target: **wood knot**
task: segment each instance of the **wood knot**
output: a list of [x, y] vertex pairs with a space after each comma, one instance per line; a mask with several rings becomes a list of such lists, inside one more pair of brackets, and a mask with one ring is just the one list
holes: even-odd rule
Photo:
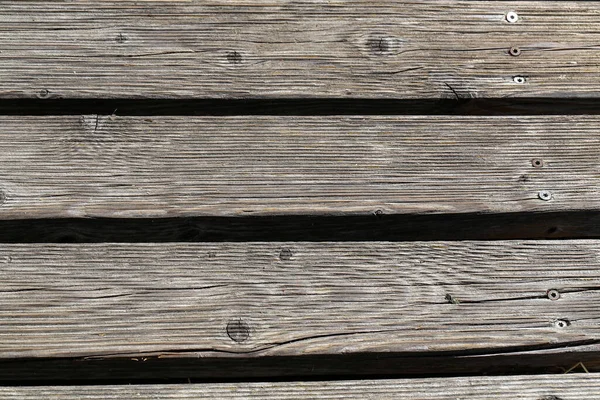
[[47, 89], [42, 89], [37, 93], [37, 97], [41, 99], [45, 99], [49, 97], [50, 95], [50, 91]]
[[289, 260], [292, 258], [293, 254], [290, 248], [284, 248], [282, 250], [281, 248], [280, 254], [279, 256], [280, 260], [285, 261]]
[[120, 33], [116, 36], [115, 41], [118, 43], [123, 43], [127, 41], [128, 39], [128, 37], [122, 33]]
[[237, 343], [240, 343], [245, 341], [249, 338], [250, 334], [250, 327], [246, 322], [241, 319], [237, 319], [229, 322], [226, 328], [229, 338]]
[[227, 59], [229, 63], [234, 64], [241, 64], [243, 60], [243, 59], [242, 55], [238, 52], [237, 51], [227, 52]]
[[394, 52], [395, 42], [393, 38], [383, 36], [381, 37], [375, 37], [368, 39], [366, 44], [368, 49], [371, 54], [380, 55], [378, 56], [390, 55]]

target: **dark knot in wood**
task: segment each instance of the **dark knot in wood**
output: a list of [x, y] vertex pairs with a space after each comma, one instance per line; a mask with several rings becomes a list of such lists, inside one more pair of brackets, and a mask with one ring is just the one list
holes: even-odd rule
[[248, 324], [244, 321], [239, 319], [228, 322], [227, 327], [226, 326], [227, 333], [230, 339], [238, 343], [244, 342], [249, 338], [250, 334], [250, 328]]
[[288, 248], [283, 248], [280, 253], [280, 260], [285, 261], [289, 260], [291, 259], [293, 254], [291, 250]]
[[243, 59], [242, 55], [238, 52], [236, 51], [232, 51], [234, 52], [228, 52], [227, 57], [227, 59], [230, 63], [235, 64], [241, 64]]

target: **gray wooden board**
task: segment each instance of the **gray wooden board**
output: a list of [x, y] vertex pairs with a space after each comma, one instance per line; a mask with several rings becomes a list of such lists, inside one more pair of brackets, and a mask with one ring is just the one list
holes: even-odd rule
[[[18, 1], [2, 1], [0, 20], [0, 98], [278, 98], [291, 97], [388, 98], [575, 97], [597, 97], [600, 92], [600, 20], [597, 16], [599, 1], [409, 1], [339, 0], [324, 2], [317, 0], [294, 1], [280, 0], [135, 1]], [[512, 24], [505, 19], [508, 12], [517, 12], [518, 20]], [[509, 55], [510, 47], [519, 48], [520, 56]]]
[[576, 375], [534, 375], [491, 377], [433, 378], [427, 379], [296, 382], [228, 383], [209, 384], [165, 385], [82, 386], [0, 387], [0, 399], [37, 399], [41, 398], [64, 399], [192, 399], [203, 398], [226, 399], [246, 399], [250, 398], [273, 399], [312, 399], [316, 398], [339, 399], [395, 399], [418, 400], [497, 400], [596, 400], [600, 391], [600, 380], [596, 374], [580, 374]]
[[129, 117], [87, 115], [83, 116], [0, 116], [0, 185], [1, 195], [0, 219], [91, 217], [152, 217], [307, 215], [341, 215], [542, 212], [596, 210], [600, 209], [600, 118], [580, 116], [523, 117], [428, 117], [422, 116], [288, 117]]
[[[1, 245], [0, 250], [0, 359], [70, 357], [91, 359], [117, 357], [231, 357], [332, 355], [371, 352], [435, 355], [444, 352], [455, 355], [516, 353], [527, 354], [592, 350], [600, 339], [598, 307], [600, 303], [600, 242], [591, 240], [571, 241], [420, 242], [270, 243], [173, 244]], [[559, 298], [550, 299], [546, 291], [556, 289]]]

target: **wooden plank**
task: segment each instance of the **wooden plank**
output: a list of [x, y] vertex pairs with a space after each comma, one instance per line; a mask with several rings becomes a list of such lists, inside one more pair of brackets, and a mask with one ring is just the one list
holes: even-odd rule
[[273, 356], [347, 355], [367, 352], [457, 356], [521, 353], [525, 355], [596, 350], [600, 337], [598, 312], [600, 279], [600, 242], [591, 240], [572, 241], [418, 242], [278, 243], [27, 245], [2, 245], [0, 283], [0, 359], [58, 358], [105, 359], [114, 357], [149, 358], [249, 358]]
[[124, 117], [91, 115], [50, 117], [0, 116], [0, 150], [2, 203], [0, 213], [1, 219], [92, 217], [149, 217], [304, 215], [375, 215], [398, 214], [545, 212], [598, 210], [600, 206], [599, 156], [600, 152], [599, 118], [582, 116], [522, 117], [422, 117], [418, 116], [298, 117]]
[[[26, 1], [3, 1], [0, 19], [0, 98], [260, 98], [312, 97], [365, 98], [412, 98], [597, 97], [600, 92], [600, 60], [597, 45], [600, 41], [600, 22], [597, 17], [599, 1], [468, 1], [440, 0], [425, 2], [406, 1], [338, 0], [325, 3], [319, 0], [289, 1], [211, 0], [199, 2], [177, 1]], [[514, 22], [508, 22], [507, 17], [513, 11], [518, 16]]]
[[366, 380], [344, 381], [234, 383], [171, 385], [59, 386], [17, 387], [0, 387], [0, 399], [16, 399], [23, 400], [44, 398], [61, 399], [182, 399], [212, 398], [217, 399], [247, 399], [251, 398], [272, 399], [296, 399], [300, 400], [320, 398], [335, 399], [366, 399], [449, 400], [500, 400], [593, 400], [597, 399], [600, 388], [600, 380], [597, 374], [580, 374], [571, 376], [543, 375], [535, 375], [492, 377], [473, 377], [396, 380]]

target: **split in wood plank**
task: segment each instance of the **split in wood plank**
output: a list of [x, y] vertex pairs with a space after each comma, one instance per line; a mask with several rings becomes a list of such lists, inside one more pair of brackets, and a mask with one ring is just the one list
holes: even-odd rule
[[28, 1], [3, 1], [0, 23], [0, 98], [288, 98], [292, 97], [365, 98], [468, 98], [597, 97], [600, 92], [600, 21], [597, 17], [599, 1], [472, 1], [438, 0], [425, 2], [378, 0], [295, 1], [275, 0], [257, 2], [248, 0], [172, 1]]
[[44, 398], [95, 400], [100, 399], [171, 399], [176, 400], [206, 398], [221, 399], [246, 399], [250, 398], [271, 399], [296, 399], [300, 400], [321, 398], [334, 399], [394, 399], [419, 400], [596, 400], [600, 391], [600, 379], [597, 374], [579, 374], [577, 375], [538, 375], [416, 379], [404, 380], [366, 380], [344, 381], [290, 382], [234, 383], [171, 385], [73, 386], [0, 387], [0, 400], [24, 400]]
[[1, 245], [0, 258], [3, 262], [0, 274], [0, 359], [68, 357], [89, 358], [134, 357], [236, 357], [328, 355], [371, 352], [431, 355], [509, 354], [517, 352], [530, 355], [552, 352], [592, 351], [600, 340], [598, 309], [600, 302], [600, 241], [502, 241], [498, 242], [415, 242], [152, 244], [42, 245]]
[[596, 211], [600, 208], [599, 156], [600, 152], [599, 117], [395, 117], [389, 116], [323, 117], [125, 117], [91, 115], [87, 116], [36, 117], [0, 116], [0, 162], [2, 166], [0, 219], [92, 217], [139, 218], [210, 216], [335, 215], [375, 215], [398, 214]]

